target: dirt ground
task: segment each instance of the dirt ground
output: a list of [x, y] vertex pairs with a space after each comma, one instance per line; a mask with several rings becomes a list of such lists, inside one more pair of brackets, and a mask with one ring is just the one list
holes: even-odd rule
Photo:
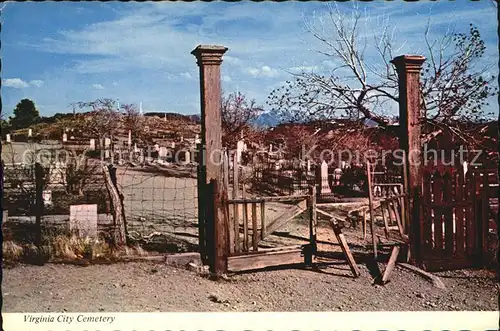
[[498, 309], [498, 291], [495, 274], [485, 270], [466, 270], [438, 273], [447, 289], [438, 289], [421, 277], [403, 269], [396, 268], [391, 282], [383, 286], [371, 285], [371, 278], [366, 266], [360, 265], [362, 275], [357, 280], [351, 277], [347, 265], [341, 260], [319, 270], [296, 269], [285, 269], [257, 272], [230, 276], [227, 280], [211, 280], [195, 272], [158, 263], [122, 263], [107, 265], [76, 266], [72, 265], [48, 264], [41, 266], [20, 265], [3, 271], [3, 312], [89, 312], [104, 311], [108, 312], [201, 311], [410, 311], [433, 310], [482, 310], [493, 311]]

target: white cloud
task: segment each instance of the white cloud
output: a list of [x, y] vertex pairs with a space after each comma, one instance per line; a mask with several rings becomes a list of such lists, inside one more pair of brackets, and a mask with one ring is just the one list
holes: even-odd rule
[[29, 83], [26, 82], [19, 78], [8, 78], [10, 79], [6, 79], [2, 80], [2, 84], [6, 87], [8, 87], [20, 89], [29, 87]]
[[225, 75], [223, 76], [221, 77], [223, 78], [221, 78], [223, 82], [231, 82], [232, 80], [233, 79], [229, 76]]
[[250, 75], [255, 78], [260, 77], [276, 77], [280, 75], [280, 72], [276, 69], [270, 67], [270, 66], [265, 65], [258, 68], [247, 68], [246, 71]]
[[103, 90], [105, 89], [103, 85], [99, 84], [94, 84], [91, 86], [95, 89], [99, 90]]
[[32, 86], [38, 87], [42, 87], [44, 83], [44, 81], [40, 80], [32, 80], [28, 83]]
[[193, 79], [193, 76], [188, 72], [184, 72], [180, 74], [181, 77], [189, 80]]

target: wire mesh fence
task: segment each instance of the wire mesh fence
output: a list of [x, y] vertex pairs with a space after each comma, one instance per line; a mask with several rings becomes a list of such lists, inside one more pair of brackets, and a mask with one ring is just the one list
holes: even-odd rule
[[[109, 237], [109, 233], [116, 231], [115, 208], [105, 174], [109, 160], [104, 161], [92, 153], [86, 154], [86, 150], [82, 149], [77, 157], [54, 161], [53, 154], [64, 149], [60, 146], [56, 146], [50, 150], [46, 159], [39, 157], [48, 149], [36, 148], [29, 144], [25, 144], [24, 148], [34, 154], [28, 160], [25, 155], [21, 158], [23, 162], [13, 162], [3, 156], [4, 190], [2, 203], [4, 212], [3, 228], [5, 240], [13, 240], [21, 242], [35, 242], [37, 234], [51, 232], [62, 234], [76, 233], [85, 236]], [[116, 169], [116, 183], [122, 195], [123, 212], [129, 235], [135, 243], [148, 242], [153, 235], [157, 243], [163, 245], [160, 249], [178, 249], [167, 246], [172, 242], [179, 243], [186, 241], [191, 250], [196, 248], [198, 215], [196, 170], [194, 164], [180, 166], [176, 165], [146, 164], [131, 166], [124, 164], [113, 165]]]

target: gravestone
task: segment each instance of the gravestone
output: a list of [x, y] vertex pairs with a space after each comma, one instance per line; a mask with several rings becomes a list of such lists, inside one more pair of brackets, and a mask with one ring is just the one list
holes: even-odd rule
[[66, 184], [66, 167], [67, 167], [66, 163], [59, 161], [51, 165], [49, 169], [49, 184], [56, 185], [62, 185]]
[[86, 205], [70, 205], [70, 219], [69, 226], [71, 232], [76, 232], [79, 236], [84, 237], [86, 236], [91, 237], [97, 237], [97, 223], [98, 219], [97, 208], [97, 204], [91, 204]]
[[28, 131], [28, 137], [32, 137], [32, 130], [31, 127]]
[[66, 133], [63, 133], [62, 137], [62, 141], [65, 142], [67, 142], [68, 138]]
[[240, 140], [237, 143], [236, 157], [238, 165], [239, 164], [241, 164], [242, 158], [242, 153], [244, 150], [244, 141]]
[[311, 161], [309, 160], [306, 161], [307, 172], [309, 173], [311, 170]]
[[166, 158], [168, 155], [168, 149], [166, 147], [162, 146], [163, 147], [159, 147], [158, 154], [160, 158]]
[[137, 146], [137, 143], [134, 143], [134, 152], [137, 153], [139, 152], [139, 150]]
[[464, 160], [463, 166], [463, 170], [464, 176], [467, 174], [468, 170], [468, 163], [465, 161]]
[[201, 139], [199, 138], [199, 134], [196, 134], [195, 137], [195, 144], [200, 144], [201, 143]]
[[45, 190], [42, 192], [42, 196], [44, 204], [45, 205], [52, 205], [52, 191], [50, 190]]
[[174, 149], [175, 149], [175, 142], [172, 142], [171, 144], [171, 148]]
[[328, 182], [328, 166], [326, 162], [327, 161], [323, 161], [321, 165], [320, 172], [320, 180], [321, 194], [327, 194], [332, 193]]
[[129, 149], [130, 149], [132, 142], [132, 133], [130, 129], [128, 132], [128, 145]]
[[272, 152], [273, 150], [273, 146], [271, 143], [269, 146], [269, 152]]
[[104, 143], [104, 147], [107, 148], [111, 145], [111, 139], [109, 138], [105, 138]]
[[12, 135], [8, 134], [6, 136], [6, 142], [9, 143], [11, 142], [11, 136]]
[[340, 180], [342, 176], [343, 171], [339, 168], [336, 168], [334, 171], [334, 185], [336, 186], [340, 185]]
[[186, 150], [184, 154], [184, 163], [186, 164], [190, 164], [191, 162], [191, 156], [190, 151]]
[[180, 142], [183, 142], [184, 141], [184, 137], [182, 135], [180, 138]]
[[90, 148], [91, 150], [95, 150], [95, 139], [90, 139]]

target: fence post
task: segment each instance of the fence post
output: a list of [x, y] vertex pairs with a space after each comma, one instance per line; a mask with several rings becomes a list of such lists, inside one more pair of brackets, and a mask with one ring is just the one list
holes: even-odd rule
[[113, 215], [114, 224], [113, 235], [114, 244], [123, 245], [127, 242], [125, 217], [123, 205], [123, 196], [120, 192], [117, 185], [116, 176], [116, 168], [111, 165], [108, 166], [104, 165], [102, 167], [105, 180], [106, 187], [108, 191], [111, 201], [111, 207]]
[[423, 235], [424, 220], [421, 216], [420, 205], [416, 203], [422, 191], [422, 158], [421, 151], [422, 147], [421, 134], [421, 123], [422, 117], [421, 108], [420, 85], [420, 74], [423, 62], [427, 59], [423, 56], [411, 55], [403, 55], [394, 58], [391, 62], [395, 65], [398, 74], [399, 92], [399, 108], [400, 130], [399, 134], [400, 146], [405, 152], [405, 161], [407, 166], [408, 176], [408, 186], [406, 189], [410, 197], [410, 208], [412, 216], [412, 224], [411, 229], [408, 229], [412, 251], [411, 256], [413, 262], [422, 262], [419, 252], [424, 242]]
[[481, 209], [479, 232], [480, 233], [479, 238], [481, 254], [481, 258], [482, 266], [486, 265], [487, 261], [487, 252], [488, 248], [487, 241], [489, 230], [489, 180], [488, 176], [489, 176], [488, 170], [485, 170], [483, 177], [483, 186], [480, 209]]
[[[214, 236], [208, 236], [214, 239], [213, 244], [210, 239], [206, 241], [206, 245], [212, 245], [214, 249], [214, 261], [211, 265], [212, 271], [218, 274], [226, 272], [227, 268], [228, 228], [227, 229], [228, 220], [225, 219], [226, 209], [227, 190], [224, 190], [222, 164], [222, 144], [221, 91], [220, 66], [222, 62], [222, 56], [228, 49], [222, 46], [200, 45], [191, 52], [197, 59], [197, 63], [199, 67], [200, 83], [201, 125], [201, 142], [203, 147], [204, 157], [203, 156], [204, 165], [201, 169], [204, 173], [205, 182], [198, 186], [198, 195], [199, 199], [203, 195], [203, 191], [202, 187], [213, 180], [216, 181], [215, 187], [218, 192], [213, 195], [216, 199], [217, 205], [213, 207], [216, 208], [213, 219], [206, 218], [205, 222], [205, 226], [213, 228]], [[205, 250], [212, 250], [205, 246]], [[208, 200], [207, 203], [212, 204]]]
[[314, 256], [317, 252], [317, 239], [316, 232], [317, 224], [316, 201], [316, 187], [317, 186], [313, 185], [309, 187], [309, 204], [310, 230], [310, 236], [311, 252]]
[[35, 223], [36, 226], [35, 243], [38, 247], [41, 245], [41, 219], [44, 213], [43, 188], [44, 190], [44, 170], [40, 163], [36, 161], [35, 166], [35, 214], [36, 218]]

